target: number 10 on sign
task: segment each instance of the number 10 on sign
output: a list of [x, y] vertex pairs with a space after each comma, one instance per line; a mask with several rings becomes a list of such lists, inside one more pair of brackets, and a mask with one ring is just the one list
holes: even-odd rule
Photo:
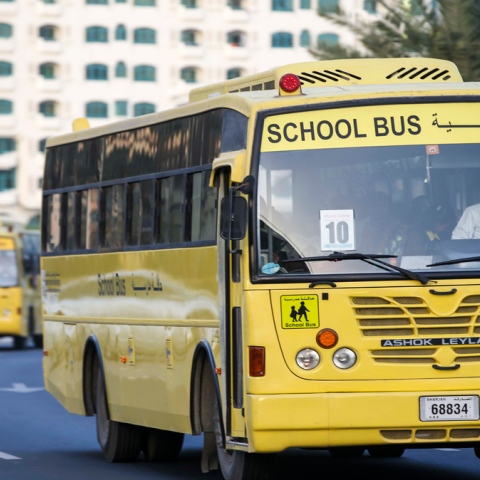
[[320, 217], [321, 251], [328, 251], [355, 250], [354, 215], [354, 209], [349, 209], [345, 210], [320, 210]]

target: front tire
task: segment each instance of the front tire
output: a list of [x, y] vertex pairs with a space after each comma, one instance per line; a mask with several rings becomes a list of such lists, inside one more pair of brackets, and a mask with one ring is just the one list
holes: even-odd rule
[[219, 411], [216, 399], [215, 401], [214, 416], [214, 427], [216, 440], [218, 461], [222, 474], [225, 480], [267, 480], [270, 478], [271, 464], [271, 455], [267, 455], [248, 453], [237, 450], [228, 450], [222, 447], [222, 434]]
[[19, 350], [25, 349], [27, 347], [28, 341], [28, 337], [18, 336], [14, 336], [13, 339], [13, 345], [14, 349]]
[[137, 459], [141, 449], [141, 443], [142, 437], [140, 428], [134, 425], [113, 421], [108, 418], [107, 399], [103, 374], [100, 369], [97, 376], [97, 384], [95, 402], [97, 438], [104, 455], [109, 462], [133, 462]]

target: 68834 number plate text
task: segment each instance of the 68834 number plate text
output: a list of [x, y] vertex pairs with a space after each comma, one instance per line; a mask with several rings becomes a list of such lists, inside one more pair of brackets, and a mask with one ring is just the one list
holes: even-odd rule
[[421, 421], [438, 421], [461, 420], [479, 420], [479, 396], [433, 396], [431, 397], [420, 397], [420, 417]]

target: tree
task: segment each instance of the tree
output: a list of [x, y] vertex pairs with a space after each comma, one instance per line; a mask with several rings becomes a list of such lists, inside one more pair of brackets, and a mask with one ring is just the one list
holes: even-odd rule
[[356, 48], [340, 44], [332, 45], [321, 43], [311, 49], [311, 54], [320, 59], [375, 57], [379, 58], [394, 57], [428, 57], [450, 60], [457, 65], [465, 81], [480, 80], [480, 2], [476, 0], [377, 0], [371, 3], [376, 9], [377, 13], [370, 15], [365, 12], [364, 16], [351, 17], [339, 8], [319, 10], [319, 15], [344, 28], [354, 34], [360, 47]]

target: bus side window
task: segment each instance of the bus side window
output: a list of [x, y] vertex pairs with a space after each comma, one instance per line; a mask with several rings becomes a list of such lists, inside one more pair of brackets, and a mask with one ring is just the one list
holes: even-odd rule
[[102, 191], [102, 213], [101, 246], [107, 248], [114, 247], [121, 247], [123, 244], [123, 225], [124, 203], [124, 184], [105, 187]]
[[66, 237], [66, 250], [74, 250], [76, 247], [75, 240], [76, 214], [75, 210], [76, 198], [77, 192], [69, 192], [67, 199], [67, 214]]
[[192, 242], [214, 240], [216, 235], [216, 217], [215, 202], [217, 194], [217, 189], [209, 187], [210, 171], [204, 171], [188, 175], [187, 202], [189, 206], [187, 213], [186, 229], [186, 239]]
[[82, 250], [86, 248], [87, 242], [87, 214], [88, 196], [89, 190], [85, 190], [77, 192], [77, 197], [76, 216], [75, 220], [77, 225], [76, 232], [76, 244], [77, 248]]
[[143, 245], [149, 245], [152, 243], [153, 227], [153, 181], [149, 180], [147, 181], [141, 182], [141, 204], [142, 214], [141, 221], [140, 244]]
[[86, 248], [89, 249], [98, 248], [99, 220], [99, 190], [95, 188], [88, 191], [86, 223]]
[[182, 207], [184, 199], [184, 174], [170, 177], [157, 180], [156, 184], [155, 203], [156, 207], [155, 218], [155, 243], [176, 243], [182, 241], [183, 211]]
[[58, 251], [61, 245], [61, 194], [55, 194], [48, 197], [47, 202], [47, 208], [50, 213], [49, 217], [50, 221], [47, 227], [47, 233], [46, 248], [47, 252], [51, 252]]

